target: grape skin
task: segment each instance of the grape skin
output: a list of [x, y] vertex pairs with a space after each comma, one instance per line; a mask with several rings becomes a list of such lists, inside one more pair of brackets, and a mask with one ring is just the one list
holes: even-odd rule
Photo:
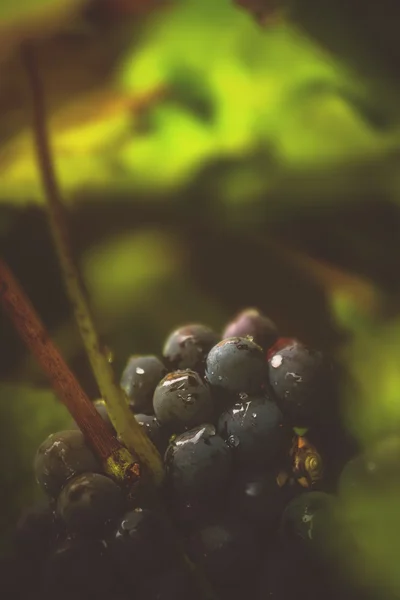
[[236, 394], [244, 393], [251, 394], [259, 393], [266, 385], [267, 369], [264, 354], [262, 350], [257, 344], [246, 338], [235, 337], [223, 340], [211, 349], [207, 357], [206, 371], [205, 376], [210, 385], [217, 389], [221, 389], [227, 393]]
[[70, 480], [59, 496], [57, 504], [57, 512], [64, 521], [70, 531], [85, 534], [89, 534], [100, 531], [121, 514], [124, 508], [124, 497], [120, 488], [108, 477], [93, 473], [84, 473]]
[[219, 339], [216, 333], [209, 327], [199, 324], [190, 324], [181, 327], [172, 332], [165, 342], [163, 352], [163, 357], [166, 364], [170, 370], [177, 370], [190, 369], [203, 374], [205, 366], [205, 360], [208, 353], [213, 346], [217, 343]]
[[141, 509], [137, 508], [126, 513], [121, 518], [113, 535], [109, 541], [110, 551], [116, 566], [120, 571], [123, 578], [133, 586], [144, 578], [152, 576], [162, 570], [178, 562], [178, 551], [173, 542], [173, 531], [169, 523], [160, 513], [147, 509]]
[[154, 411], [159, 423], [172, 433], [179, 433], [212, 420], [214, 415], [214, 404], [209, 390], [196, 372], [187, 369], [182, 371], [176, 371], [169, 374], [160, 382], [155, 391], [153, 401]]
[[273, 460], [282, 454], [284, 450], [289, 448], [290, 439], [287, 430], [284, 426], [284, 421], [282, 413], [274, 401], [265, 396], [249, 398], [243, 402], [235, 404], [221, 415], [218, 422], [218, 432], [233, 449], [236, 461], [241, 466], [247, 465], [251, 467], [271, 465]]
[[80, 430], [67, 430], [52, 434], [41, 444], [36, 454], [34, 461], [34, 468], [36, 479], [46, 493], [53, 498], [57, 497], [69, 479], [83, 472], [87, 472], [102, 473], [102, 467], [90, 448], [87, 445], [84, 436]]
[[210, 425], [204, 425], [176, 437], [169, 446], [165, 455], [166, 482], [167, 494], [176, 512], [182, 509], [183, 513], [179, 516], [183, 519], [186, 512], [190, 520], [192, 514], [197, 516], [197, 512], [202, 513], [208, 510], [208, 507], [223, 501], [232, 473], [233, 467], [232, 452], [222, 438], [216, 434], [215, 426]]
[[163, 378], [167, 374], [167, 370], [161, 361], [153, 354], [148, 356], [131, 356], [129, 359], [121, 377], [121, 386], [127, 394], [132, 411], [136, 413], [153, 414], [153, 395], [157, 385]]
[[296, 340], [289, 340], [287, 344], [269, 355], [268, 362], [268, 371], [269, 381], [285, 416], [293, 427], [308, 427], [329, 421], [336, 410], [335, 402], [336, 380], [333, 366], [322, 353], [308, 347]]
[[240, 312], [225, 328], [222, 337], [224, 339], [234, 337], [249, 337], [266, 351], [276, 342], [278, 336], [277, 327], [273, 321], [261, 313], [258, 309], [249, 308]]

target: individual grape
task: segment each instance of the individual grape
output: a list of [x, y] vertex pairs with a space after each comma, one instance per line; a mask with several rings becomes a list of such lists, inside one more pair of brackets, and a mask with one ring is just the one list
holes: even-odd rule
[[252, 529], [244, 523], [224, 519], [225, 521], [207, 524], [191, 534], [188, 544], [188, 552], [193, 561], [200, 566], [206, 577], [212, 582], [218, 584], [227, 584], [237, 583], [253, 574], [258, 566], [260, 553], [257, 540]]
[[226, 327], [222, 336], [223, 339], [234, 337], [249, 337], [257, 344], [265, 350], [268, 350], [276, 341], [278, 337], [277, 327], [274, 322], [261, 313], [258, 309], [253, 308], [249, 308], [240, 312]]
[[103, 541], [80, 538], [70, 538], [49, 557], [44, 566], [43, 573], [45, 597], [63, 600], [94, 600], [112, 597], [116, 588], [115, 579], [115, 574], [112, 568], [107, 544]]
[[153, 401], [154, 411], [159, 423], [173, 433], [179, 433], [212, 420], [214, 415], [214, 404], [209, 390], [197, 372], [188, 369], [183, 371], [176, 371], [169, 374], [159, 383], [155, 391]]
[[203, 598], [193, 578], [188, 571], [182, 568], [167, 569], [155, 576], [147, 578], [140, 587], [134, 599], [141, 600], [202, 600]]
[[156, 387], [163, 377], [167, 374], [167, 370], [161, 361], [155, 356], [151, 355], [149, 356], [131, 356], [128, 361], [121, 378], [121, 385], [128, 397], [131, 409], [136, 413], [153, 414], [153, 395]]
[[168, 445], [169, 439], [169, 432], [164, 428], [161, 425], [157, 419], [154, 415], [139, 414], [135, 414], [135, 418], [144, 430], [161, 455], [164, 455]]
[[258, 396], [233, 405], [220, 416], [217, 429], [219, 434], [233, 449], [235, 460], [241, 465], [248, 465], [252, 467], [271, 465], [285, 450], [290, 451], [290, 438], [283, 422], [283, 415], [276, 403], [268, 397]]
[[178, 550], [174, 543], [173, 531], [169, 523], [160, 513], [146, 509], [135, 509], [125, 513], [120, 520], [115, 533], [110, 540], [110, 551], [116, 565], [124, 579], [133, 584], [144, 578], [151, 576], [172, 565], [178, 561]]
[[292, 345], [300, 342], [297, 338], [289, 337], [278, 337], [274, 344], [268, 349], [267, 354], [267, 358], [268, 360], [282, 349], [290, 345]]
[[331, 529], [333, 522], [334, 496], [326, 493], [317, 491], [313, 491], [304, 493], [293, 499], [286, 507], [282, 517], [281, 529], [282, 539], [290, 543], [297, 542], [315, 545], [315, 544], [322, 548], [332, 533]]
[[269, 380], [284, 414], [293, 427], [308, 427], [329, 421], [334, 411], [336, 384], [333, 366], [320, 352], [312, 349], [297, 341], [293, 341], [268, 357]]
[[167, 492], [174, 511], [180, 513], [181, 519], [191, 519], [206, 512], [210, 506], [214, 508], [224, 497], [233, 470], [232, 457], [232, 451], [217, 433], [213, 425], [203, 425], [176, 437], [167, 449], [165, 456], [166, 480]]
[[64, 521], [70, 531], [86, 534], [100, 531], [113, 521], [118, 518], [124, 509], [124, 499], [121, 489], [109, 478], [103, 475], [92, 473], [85, 473], [75, 477], [66, 484], [59, 497], [57, 504], [57, 511]]
[[64, 533], [64, 529], [55, 514], [52, 506], [47, 502], [39, 502], [23, 512], [17, 522], [15, 534], [15, 542], [18, 556], [26, 558], [30, 560], [38, 561], [42, 560], [56, 543], [60, 540]]
[[258, 345], [246, 338], [235, 337], [226, 339], [220, 342], [210, 350], [207, 358], [205, 375], [206, 379], [215, 390], [219, 390], [226, 394], [238, 394], [242, 393], [253, 394], [260, 393], [261, 390], [265, 388], [267, 371], [265, 363], [264, 353]]
[[286, 481], [281, 481], [279, 474], [276, 470], [253, 472], [241, 471], [234, 482], [230, 497], [230, 507], [232, 514], [253, 525], [264, 535], [276, 529], [279, 525], [282, 514], [287, 503], [293, 498], [297, 491], [297, 488]]
[[165, 343], [163, 351], [163, 357], [169, 370], [177, 370], [190, 369], [198, 372], [201, 374], [204, 372], [206, 356], [210, 350], [218, 341], [218, 335], [210, 328], [200, 324], [190, 324], [179, 328], [170, 334]]
[[102, 468], [99, 462], [91, 450], [86, 443], [84, 436], [80, 430], [67, 430], [52, 434], [41, 444], [36, 454], [34, 462], [34, 468], [36, 479], [47, 494], [52, 497], [56, 498], [68, 480], [78, 474], [85, 472], [89, 472], [102, 473]]

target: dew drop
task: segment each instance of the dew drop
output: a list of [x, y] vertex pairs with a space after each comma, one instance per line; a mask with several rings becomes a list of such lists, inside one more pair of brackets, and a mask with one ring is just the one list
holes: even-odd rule
[[274, 355], [271, 359], [271, 363], [270, 363], [273, 368], [278, 368], [282, 365], [283, 361], [283, 359], [282, 355], [278, 354], [276, 355]]

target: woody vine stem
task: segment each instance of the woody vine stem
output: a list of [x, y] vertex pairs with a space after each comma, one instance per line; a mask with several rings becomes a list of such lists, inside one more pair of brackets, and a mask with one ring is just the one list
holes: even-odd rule
[[28, 298], [14, 277], [6, 262], [0, 258], [0, 304], [5, 312], [10, 318], [15, 328], [24, 342], [32, 352], [49, 379], [60, 400], [64, 403], [102, 463], [106, 471], [121, 483], [136, 484], [140, 479], [140, 466], [137, 460], [118, 441], [109, 430], [91, 402], [66, 364], [61, 354], [50, 338], [44, 326]]

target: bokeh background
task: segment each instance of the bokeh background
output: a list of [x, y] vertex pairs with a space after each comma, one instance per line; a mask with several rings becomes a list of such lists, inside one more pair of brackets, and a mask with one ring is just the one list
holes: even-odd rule
[[[130, 353], [160, 353], [165, 336], [173, 327], [191, 321], [205, 322], [218, 330], [241, 308], [255, 305], [276, 321], [283, 335], [293, 335], [340, 358], [353, 382], [342, 390], [348, 426], [364, 447], [400, 428], [400, 89], [400, 40], [396, 0], [291, 0], [173, 0], [166, 2], [151, 0], [0, 0], [0, 250], [21, 282], [79, 380], [93, 399], [98, 395], [63, 288], [47, 224], [42, 189], [32, 147], [30, 95], [19, 55], [20, 42], [33, 38], [46, 91], [53, 150], [66, 205], [74, 247], [104, 342], [113, 351], [115, 368], [119, 375]], [[37, 494], [31, 470], [33, 452], [47, 434], [68, 426], [69, 418], [5, 318], [0, 314], [0, 452], [1, 547], [6, 549], [18, 512]], [[380, 589], [380, 597], [400, 597], [400, 577], [396, 559], [400, 552], [400, 476], [394, 470], [378, 494], [356, 493], [342, 510], [345, 518], [359, 539], [359, 557], [345, 557], [357, 575]]]

